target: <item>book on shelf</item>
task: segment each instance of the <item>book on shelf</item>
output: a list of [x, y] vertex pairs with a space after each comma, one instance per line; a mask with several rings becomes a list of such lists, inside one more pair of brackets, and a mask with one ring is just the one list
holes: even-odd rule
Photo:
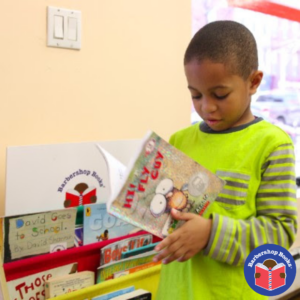
[[115, 242], [101, 248], [100, 253], [100, 266], [111, 263], [111, 262], [120, 260], [121, 259], [124, 252], [142, 247], [152, 243], [153, 238], [152, 234], [147, 234], [143, 233], [143, 234], [135, 236]]
[[3, 226], [3, 237], [2, 254], [4, 263], [20, 259], [27, 257], [59, 251], [74, 247], [74, 234], [75, 230], [76, 208], [69, 208], [71, 209], [66, 209], [43, 212], [39, 213], [5, 217], [1, 219]]
[[37, 273], [27, 276], [12, 280], [7, 282], [7, 286], [9, 295], [9, 300], [25, 300], [40, 299], [44, 299], [45, 295], [45, 282], [51, 278], [75, 273], [77, 270], [77, 263], [73, 263], [71, 264], [65, 265]]
[[97, 277], [96, 282], [99, 283], [109, 280], [114, 278], [114, 274], [118, 272], [123, 271], [152, 262], [154, 257], [158, 253], [155, 251], [150, 251], [136, 256], [121, 260], [118, 261], [114, 261], [108, 264], [98, 267], [97, 272]]
[[[267, 290], [271, 291], [280, 287], [284, 286], [286, 283], [286, 277], [285, 266], [282, 262], [276, 265], [272, 268], [268, 269], [268, 267], [260, 263], [255, 264], [255, 285], [259, 286]], [[258, 277], [256, 274], [259, 274]]]
[[84, 206], [83, 229], [83, 244], [85, 245], [101, 241], [103, 241], [130, 234], [141, 230], [140, 228], [136, 227], [129, 223], [114, 216], [110, 215], [107, 211], [107, 207], [106, 203], [98, 203]]
[[132, 249], [128, 249], [127, 251], [122, 252], [121, 257], [121, 259], [128, 258], [132, 256], [134, 256], [150, 251], [154, 250], [155, 246], [159, 244], [159, 242], [154, 243], [149, 244], [136, 248]]
[[90, 300], [109, 300], [118, 296], [131, 292], [135, 290], [135, 288], [134, 286], [130, 286], [130, 287], [125, 288], [101, 295], [94, 297]]
[[214, 201], [224, 185], [224, 181], [179, 150], [174, 147], [160, 137], [155, 133], [151, 131], [146, 134], [137, 152], [128, 167], [122, 184], [116, 186], [107, 204], [108, 210], [113, 215], [145, 230], [159, 237], [163, 238], [183, 224], [183, 221], [179, 221], [172, 219], [170, 212], [172, 208], [185, 212], [191, 212], [199, 215], [203, 215], [209, 205]]
[[95, 276], [94, 272], [90, 271], [84, 271], [76, 273], [60, 276], [56, 276], [46, 280], [45, 285], [45, 299], [47, 299], [55, 297], [88, 287], [94, 285], [95, 281]]
[[111, 299], [113, 300], [150, 300], [152, 299], [152, 295], [151, 292], [143, 289], [138, 289], [136, 290], [131, 292], [123, 295], [118, 296], [114, 298]]

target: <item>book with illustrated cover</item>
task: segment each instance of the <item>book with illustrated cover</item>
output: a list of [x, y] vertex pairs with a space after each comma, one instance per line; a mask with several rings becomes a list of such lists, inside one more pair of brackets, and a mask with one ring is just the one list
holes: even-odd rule
[[118, 272], [123, 271], [152, 262], [154, 257], [158, 253], [155, 251], [150, 251], [136, 256], [121, 260], [117, 261], [114, 261], [108, 264], [101, 266], [97, 269], [97, 283], [100, 283], [114, 278], [114, 274]]
[[90, 271], [84, 271], [76, 273], [61, 276], [56, 276], [46, 280], [45, 285], [45, 299], [56, 297], [60, 295], [66, 294], [80, 289], [94, 285], [95, 281], [95, 276], [94, 272]]
[[150, 300], [152, 299], [152, 295], [151, 292], [148, 291], [143, 289], [138, 289], [136, 290], [131, 292], [123, 295], [118, 296], [114, 298], [111, 299], [113, 300]]
[[264, 265], [258, 262], [255, 266], [255, 273], [260, 275], [258, 277], [256, 274], [255, 281], [255, 285], [259, 286], [267, 290], [273, 290], [283, 286], [286, 284], [286, 278], [285, 265], [282, 263], [280, 263], [275, 266], [271, 269], [269, 269]]
[[104, 203], [98, 203], [84, 206], [83, 229], [83, 245], [85, 245], [101, 241], [107, 240], [126, 235], [140, 231], [140, 228], [133, 226], [133, 225], [111, 215], [107, 211], [107, 205]]
[[109, 300], [118, 296], [123, 295], [127, 293], [131, 292], [135, 290], [135, 287], [133, 286], [131, 286], [126, 288], [114, 291], [106, 294], [100, 295], [91, 299], [92, 300]]
[[111, 263], [111, 262], [120, 260], [122, 258], [122, 254], [127, 251], [143, 247], [144, 246], [151, 244], [153, 238], [152, 234], [143, 234], [126, 239], [124, 239], [110, 244], [101, 248], [100, 261], [100, 266]]
[[7, 286], [9, 294], [9, 300], [31, 300], [36, 299], [45, 300], [45, 282], [51, 278], [75, 273], [77, 270], [77, 263], [73, 263], [66, 265], [62, 266], [51, 269], [34, 274], [16, 279], [7, 282]]
[[154, 248], [161, 242], [155, 242], [157, 243], [153, 243], [139, 247], [140, 248], [130, 249], [124, 252], [122, 252], [121, 257], [121, 259], [127, 258], [133, 256], [144, 253], [150, 251], [154, 250]]
[[159, 237], [163, 238], [169, 234], [184, 223], [172, 219], [170, 212], [172, 208], [185, 212], [191, 212], [202, 216], [208, 206], [214, 201], [224, 185], [224, 181], [183, 153], [165, 141], [154, 132], [149, 132], [144, 138], [138, 152], [127, 169], [127, 175], [125, 175], [123, 183], [117, 187], [108, 202], [108, 212]]
[[4, 264], [5, 263], [27, 257], [59, 251], [74, 247], [74, 237], [76, 213], [77, 213], [76, 208], [71, 208], [67, 209], [57, 210], [31, 214], [21, 215], [17, 216], [5, 217], [0, 221], [3, 222], [3, 250], [2, 252]]

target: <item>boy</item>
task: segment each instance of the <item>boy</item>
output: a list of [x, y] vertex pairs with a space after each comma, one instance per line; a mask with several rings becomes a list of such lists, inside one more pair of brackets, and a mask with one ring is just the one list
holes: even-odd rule
[[158, 254], [154, 260], [163, 260], [163, 264], [157, 299], [165, 300], [204, 299], [265, 299], [266, 297], [258, 294], [249, 287], [244, 276], [244, 263], [249, 253], [258, 246], [268, 243], [275, 244], [288, 248], [292, 245], [296, 231], [297, 208], [296, 203], [293, 144], [285, 132], [260, 118], [253, 116], [250, 109], [251, 96], [255, 93], [263, 77], [263, 73], [257, 69], [258, 65], [256, 42], [250, 31], [241, 24], [231, 21], [219, 21], [208, 24], [198, 31], [191, 41], [186, 51], [184, 59], [185, 73], [195, 109], [204, 121], [199, 124], [193, 125], [174, 134], [170, 139], [170, 143], [225, 180], [226, 184], [216, 200], [209, 208], [204, 218], [191, 213], [171, 212], [174, 218], [186, 221], [184, 225], [166, 238], [156, 248]]

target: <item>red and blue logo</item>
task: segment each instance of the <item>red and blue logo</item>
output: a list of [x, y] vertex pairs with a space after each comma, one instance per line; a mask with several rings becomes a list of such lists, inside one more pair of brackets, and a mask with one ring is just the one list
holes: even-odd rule
[[244, 267], [244, 272], [246, 280], [250, 287], [259, 294], [267, 296], [274, 296], [279, 295], [288, 290], [293, 283], [296, 276], [296, 265], [293, 257], [289, 251], [280, 246], [272, 244], [265, 244], [254, 249], [247, 258]]

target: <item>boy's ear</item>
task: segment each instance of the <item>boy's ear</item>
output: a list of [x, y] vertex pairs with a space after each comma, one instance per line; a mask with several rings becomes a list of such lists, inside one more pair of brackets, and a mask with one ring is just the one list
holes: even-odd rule
[[263, 76], [263, 72], [258, 70], [256, 70], [251, 74], [249, 80], [250, 78], [250, 95], [251, 95], [255, 94], [257, 90], [261, 83]]

